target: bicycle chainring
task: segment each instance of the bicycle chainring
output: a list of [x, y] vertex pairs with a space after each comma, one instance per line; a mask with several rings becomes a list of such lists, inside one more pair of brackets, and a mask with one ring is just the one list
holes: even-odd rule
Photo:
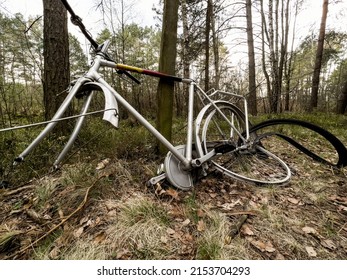
[[[193, 186], [193, 177], [190, 171], [183, 170], [183, 169], [179, 160], [170, 152], [168, 152], [164, 162], [164, 166], [166, 174], [166, 177], [170, 183], [178, 189], [187, 190], [191, 189]], [[175, 147], [177, 151], [183, 155], [185, 155], [186, 145], [180, 145]]]

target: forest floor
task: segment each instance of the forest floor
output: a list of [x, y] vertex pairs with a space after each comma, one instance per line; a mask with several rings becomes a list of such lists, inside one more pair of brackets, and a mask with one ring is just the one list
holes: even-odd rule
[[[145, 182], [152, 177], [161, 159], [154, 157], [150, 145], [144, 145], [138, 150], [132, 150], [132, 156], [124, 157], [124, 151], [108, 158], [104, 155], [85, 157], [75, 162], [70, 160], [57, 172], [36, 178], [25, 184], [0, 190], [0, 259], [242, 259], [347, 259], [347, 168], [335, 169], [314, 161], [276, 140], [272, 150], [288, 163], [293, 173], [293, 177], [288, 185], [279, 187], [260, 187], [245, 183], [214, 173], [197, 182], [191, 191], [182, 191], [165, 184], [148, 187]], [[347, 146], [347, 117], [343, 117], [331, 130]], [[316, 150], [326, 149], [324, 145], [314, 143]], [[129, 128], [131, 135], [139, 128]]]

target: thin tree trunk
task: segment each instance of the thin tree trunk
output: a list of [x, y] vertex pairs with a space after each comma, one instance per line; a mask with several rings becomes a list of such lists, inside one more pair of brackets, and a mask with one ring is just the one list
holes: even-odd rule
[[210, 38], [211, 24], [211, 20], [213, 12], [213, 5], [212, 0], [207, 0], [207, 4], [206, 21], [205, 40], [205, 91], [209, 90], [210, 85], [210, 81], [209, 77], [210, 73], [209, 71], [210, 65], [210, 41], [209, 43]]
[[284, 69], [285, 67], [285, 104], [284, 108], [286, 112], [290, 110], [290, 95], [291, 85], [292, 71], [293, 71], [292, 67], [292, 63], [294, 59], [294, 44], [295, 38], [296, 26], [298, 11], [298, 2], [296, 2], [295, 9], [294, 21], [293, 26], [293, 33], [291, 42], [291, 46], [290, 57], [286, 59]]
[[[177, 40], [178, 8], [179, 4], [179, 0], [165, 0], [164, 4], [163, 25], [162, 30], [161, 45], [159, 65], [159, 71], [170, 75], [174, 75], [175, 71], [177, 47], [176, 48]], [[167, 140], [171, 141], [172, 135], [173, 100], [174, 90], [174, 82], [166, 79], [160, 79], [157, 92], [158, 107], [157, 120], [157, 129]], [[160, 143], [158, 143], [158, 150], [160, 154], [165, 154], [168, 150]]]
[[255, 115], [257, 115], [257, 106], [256, 83], [256, 76], [255, 65], [254, 42], [253, 35], [252, 12], [252, 5], [251, 0], [246, 0], [246, 8], [247, 30], [248, 53], [249, 78], [248, 93], [248, 100], [249, 110], [250, 114]]
[[322, 15], [320, 27], [316, 56], [312, 81], [311, 97], [309, 110], [311, 111], [316, 108], [317, 108], [318, 104], [318, 93], [319, 89], [320, 75], [322, 63], [324, 45], [324, 41], [326, 28], [326, 23], [327, 19], [328, 9], [329, 0], [323, 0]]
[[341, 93], [340, 93], [337, 105], [337, 113], [340, 114], [344, 114], [346, 112], [347, 108], [347, 81], [346, 79], [342, 89]]
[[[267, 70], [266, 65], [265, 43], [265, 37], [269, 43], [270, 40], [269, 35], [269, 33], [267, 29], [266, 20], [264, 11], [263, 0], [260, 0], [261, 8], [261, 27], [262, 31], [261, 33], [262, 41], [261, 39], [262, 45], [262, 67], [263, 71], [266, 81], [267, 89], [267, 93], [269, 102], [271, 102], [271, 97], [272, 93], [270, 76]], [[264, 110], [266, 110], [266, 106], [264, 104]]]
[[[212, 16], [211, 21], [212, 37], [213, 41], [213, 45], [214, 63], [215, 72], [214, 87], [215, 89], [219, 89], [220, 73], [220, 64], [219, 45], [219, 41], [217, 32], [215, 24], [215, 18], [216, 17]], [[214, 14], [214, 12], [212, 9], [212, 14]]]
[[[183, 42], [182, 46], [183, 50], [183, 56], [182, 60], [183, 66], [183, 77], [188, 78], [190, 78], [190, 65], [191, 59], [189, 55], [189, 34], [188, 17], [187, 4], [187, 0], [183, 0], [181, 1], [182, 13], [183, 37]], [[184, 102], [181, 102], [177, 101], [177, 113], [178, 115], [182, 115]], [[183, 97], [188, 97], [189, 88], [187, 84], [183, 84]], [[178, 99], [182, 95], [178, 94], [177, 93], [177, 97]]]

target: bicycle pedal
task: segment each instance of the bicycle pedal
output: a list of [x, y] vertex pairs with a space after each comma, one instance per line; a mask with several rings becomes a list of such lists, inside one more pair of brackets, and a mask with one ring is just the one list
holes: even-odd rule
[[147, 183], [149, 185], [153, 186], [162, 181], [166, 179], [166, 173], [163, 173], [159, 175], [151, 178]]

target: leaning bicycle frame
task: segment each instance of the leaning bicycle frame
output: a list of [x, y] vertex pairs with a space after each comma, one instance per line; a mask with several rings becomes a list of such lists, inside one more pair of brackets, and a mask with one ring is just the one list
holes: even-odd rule
[[[164, 165], [164, 173], [152, 178], [149, 183], [154, 184], [166, 178], [171, 184], [180, 189], [187, 190], [193, 186], [193, 174], [196, 170], [203, 175], [207, 175], [210, 162], [221, 172], [234, 178], [258, 184], [280, 184], [285, 183], [290, 179], [291, 173], [289, 167], [279, 158], [263, 148], [260, 142], [251, 138], [248, 117], [247, 102], [245, 97], [218, 90], [214, 91], [204, 92], [192, 78], [182, 78], [136, 67], [117, 63], [110, 58], [107, 53], [110, 43], [109, 39], [101, 45], [94, 41], [84, 26], [81, 19], [76, 15], [66, 0], [60, 0], [64, 5], [71, 15], [71, 22], [78, 26], [82, 32], [90, 42], [95, 55], [93, 63], [87, 73], [71, 84], [67, 96], [51, 120], [41, 132], [15, 160], [15, 163], [21, 162], [47, 135], [56, 125], [59, 121], [64, 120], [63, 115], [75, 97], [84, 97], [85, 99], [80, 115], [76, 116], [77, 120], [73, 131], [69, 139], [53, 165], [57, 169], [78, 136], [86, 116], [90, 114], [88, 110], [95, 90], [103, 92], [105, 100], [105, 106], [103, 118], [117, 128], [119, 120], [118, 103], [122, 106], [143, 126], [169, 150], [165, 158]], [[175, 146], [167, 139], [111, 86], [107, 83], [99, 73], [99, 69], [103, 67], [113, 68], [118, 74], [124, 74], [136, 83], [141, 83], [128, 72], [134, 72], [176, 82], [188, 84], [189, 88], [188, 94], [187, 131], [186, 141], [184, 145]], [[254, 151], [258, 152], [276, 161], [284, 171], [284, 176], [274, 181], [265, 179], [251, 178], [248, 175], [244, 176], [217, 163], [223, 156], [237, 156], [245, 152], [251, 155]], [[236, 134], [236, 138], [232, 139], [226, 137], [215, 146], [207, 148], [207, 132], [210, 123], [214, 123], [217, 116], [231, 129], [228, 133]], [[194, 122], [194, 110], [195, 94], [204, 106], [198, 114]], [[243, 104], [237, 107], [230, 99], [235, 98]], [[234, 126], [234, 122], [243, 124], [238, 129]], [[220, 94], [228, 97], [228, 101], [224, 98], [217, 98]], [[221, 111], [226, 109], [229, 118]], [[221, 131], [221, 127], [217, 126], [217, 130]], [[243, 107], [243, 111], [239, 108]]]
[[[116, 63], [107, 59], [106, 53], [109, 46], [110, 42], [106, 40], [95, 56], [94, 61], [88, 72], [74, 83], [67, 96], [48, 125], [15, 160], [17, 162], [23, 161], [26, 156], [39, 144], [56, 125], [67, 109], [74, 98], [82, 91], [86, 89], [92, 89], [87, 96], [80, 115], [77, 119], [75, 127], [68, 141], [54, 163], [54, 167], [58, 167], [62, 160], [73, 144], [81, 128], [84, 121], [95, 89], [103, 91], [105, 99], [105, 110], [103, 119], [111, 123], [113, 126], [118, 127], [119, 116], [118, 115], [118, 102], [132, 115], [180, 161], [184, 170], [188, 170], [200, 166], [214, 156], [213, 152], [207, 157], [202, 157], [202, 152], [198, 151], [200, 157], [193, 159], [192, 153], [194, 139], [194, 96], [197, 92], [200, 99], [207, 104], [204, 100], [208, 101], [209, 106], [213, 106], [218, 111], [218, 107], [208, 94], [205, 93], [196, 83], [193, 79], [182, 78], [168, 75], [158, 72]], [[131, 105], [114, 89], [105, 81], [99, 73], [100, 67], [106, 67], [121, 70], [125, 70], [165, 79], [171, 79], [177, 82], [185, 83], [189, 85], [188, 113], [187, 124], [187, 138], [185, 156], [178, 152], [174, 145], [170, 142], [155, 128]], [[238, 96], [243, 99], [245, 112], [246, 124], [248, 125], [247, 102], [243, 96]], [[247, 125], [246, 137], [241, 134], [239, 136], [247, 141], [249, 134]], [[228, 120], [231, 126], [234, 125]]]

